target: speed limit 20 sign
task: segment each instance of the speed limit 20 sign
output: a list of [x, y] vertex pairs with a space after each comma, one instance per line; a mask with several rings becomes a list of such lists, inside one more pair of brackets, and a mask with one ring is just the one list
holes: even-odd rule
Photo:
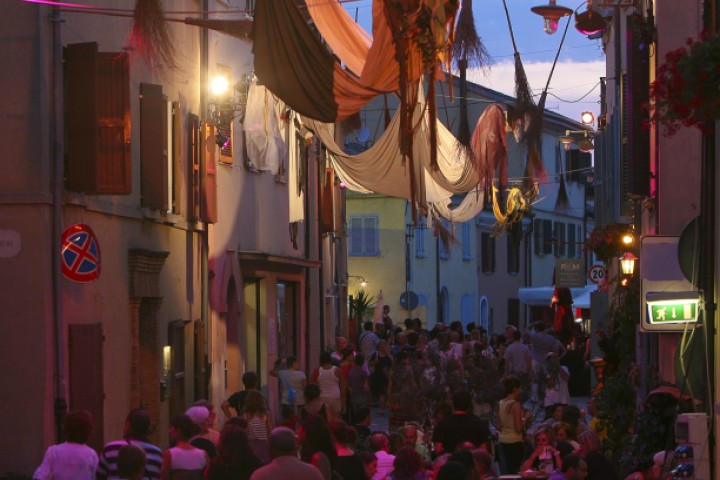
[[595, 284], [599, 284], [605, 280], [607, 276], [608, 272], [604, 265], [599, 264], [595, 264], [589, 269], [588, 274], [589, 280]]

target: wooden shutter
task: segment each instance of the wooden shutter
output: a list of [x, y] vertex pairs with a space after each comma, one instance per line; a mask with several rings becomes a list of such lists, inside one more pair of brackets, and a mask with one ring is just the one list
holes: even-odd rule
[[182, 214], [182, 210], [180, 201], [182, 190], [182, 184], [179, 180], [182, 178], [181, 165], [182, 158], [181, 151], [181, 143], [183, 131], [182, 128], [182, 116], [179, 102], [172, 102], [172, 141], [173, 145], [172, 152], [172, 166], [173, 170], [171, 200], [172, 203], [171, 208], [173, 213]]
[[194, 398], [199, 399], [204, 399], [208, 398], [208, 362], [206, 350], [205, 333], [205, 326], [201, 319], [194, 322]]
[[362, 255], [363, 251], [363, 217], [350, 217], [350, 255], [354, 256], [358, 256]]
[[168, 184], [167, 101], [162, 92], [162, 86], [159, 85], [140, 83], [140, 135], [141, 157], [141, 206], [150, 208], [168, 211]]
[[182, 414], [186, 410], [185, 397], [185, 322], [181, 320], [168, 322], [168, 344], [171, 348], [171, 364], [169, 394], [169, 410], [170, 416]]
[[200, 174], [201, 202], [201, 220], [206, 223], [217, 223], [217, 179], [216, 150], [218, 147], [214, 140], [215, 138], [215, 128], [211, 125], [205, 125], [205, 136], [201, 139], [201, 143], [205, 143], [205, 155], [201, 156]]
[[508, 312], [507, 317], [507, 324], [519, 328], [520, 312], [520, 303], [519, 299], [515, 298], [509, 298], [507, 301]]
[[553, 244], [554, 256], [559, 257], [564, 256], [565, 252], [565, 232], [566, 228], [565, 223], [561, 222], [555, 222], [554, 227], [554, 236]]
[[94, 194], [129, 194], [132, 188], [131, 177], [129, 83], [129, 70], [126, 56], [116, 53], [97, 53], [97, 43], [89, 43], [68, 45], [65, 50], [67, 158], [65, 176], [66, 189]]
[[485, 273], [493, 273], [495, 270], [495, 238], [490, 233], [484, 232], [481, 235], [481, 242], [482, 256], [481, 260], [482, 264], [482, 271]]
[[189, 169], [188, 176], [188, 219], [193, 222], [200, 220], [200, 174], [201, 140], [200, 121], [197, 115], [190, 114], [188, 117], [188, 132], [189, 130], [188, 141], [189, 145], [188, 160]]
[[102, 353], [103, 341], [102, 326], [99, 322], [91, 324], [72, 324], [68, 326], [69, 360], [69, 386], [70, 400], [69, 407], [73, 410], [83, 409], [88, 411], [92, 414], [94, 422], [94, 429], [88, 442], [89, 447], [99, 451], [103, 445], [103, 422], [104, 402], [103, 379], [103, 357]]
[[543, 254], [543, 219], [534, 219], [534, 230], [533, 237], [534, 251], [535, 255], [539, 255]]
[[334, 191], [334, 182], [335, 177], [333, 168], [327, 168], [325, 172], [325, 176], [321, 191], [321, 196], [320, 200], [321, 204], [321, 233], [325, 233], [334, 231]]
[[519, 246], [514, 240], [511, 234], [506, 235], [507, 241], [506, 240], [507, 250], [507, 272], [512, 274], [516, 274], [519, 272], [520, 258], [520, 251]]
[[542, 254], [550, 254], [553, 252], [552, 227], [552, 220], [542, 220], [543, 224], [543, 228], [542, 229], [543, 233], [542, 240], [543, 244], [542, 249]]

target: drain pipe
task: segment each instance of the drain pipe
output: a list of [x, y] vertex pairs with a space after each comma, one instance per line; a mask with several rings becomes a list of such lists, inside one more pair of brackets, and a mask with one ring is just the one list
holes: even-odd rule
[[66, 389], [65, 370], [65, 335], [62, 308], [61, 275], [61, 246], [60, 242], [62, 231], [63, 166], [64, 140], [63, 85], [62, 45], [61, 40], [61, 25], [63, 21], [58, 7], [53, 7], [51, 16], [53, 45], [52, 50], [52, 82], [53, 80], [51, 101], [52, 115], [53, 194], [53, 210], [51, 251], [53, 292], [54, 348], [54, 387], [55, 391], [54, 410], [55, 431], [58, 444], [64, 441], [64, 435], [62, 425], [67, 406], [65, 393]]

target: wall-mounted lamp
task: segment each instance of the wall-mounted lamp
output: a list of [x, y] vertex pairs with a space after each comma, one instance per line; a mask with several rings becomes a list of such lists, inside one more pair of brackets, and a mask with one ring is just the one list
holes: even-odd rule
[[[365, 278], [366, 277], [353, 275], [348, 275], [348, 284], [350, 285], [354, 285], [358, 283], [359, 283], [362, 288], [366, 287], [368, 283]], [[352, 279], [357, 279], [355, 280], [350, 280]]]
[[589, 111], [586, 111], [581, 113], [581, 122], [585, 125], [593, 125], [595, 121], [595, 118], [593, 113]]
[[553, 34], [557, 32], [559, 19], [570, 15], [574, 12], [572, 9], [565, 7], [556, 5], [556, 0], [550, 0], [547, 5], [536, 6], [531, 8], [532, 12], [544, 17], [544, 31], [548, 34]]
[[230, 91], [230, 82], [228, 78], [228, 72], [224, 71], [210, 81], [210, 92], [212, 96], [208, 103], [208, 117], [218, 125], [231, 122], [234, 118], [240, 118], [240, 122], [244, 116], [247, 103], [247, 96], [250, 84], [249, 77], [245, 74], [242, 75], [239, 81], [232, 86], [232, 91]]
[[162, 354], [162, 361], [163, 377], [169, 376], [172, 369], [172, 348], [169, 344], [163, 347]]
[[581, 34], [590, 36], [600, 34], [606, 29], [606, 25], [605, 21], [600, 14], [592, 9], [592, 0], [587, 0], [587, 10], [579, 15], [576, 9], [575, 14], [575, 27]]
[[630, 276], [634, 275], [635, 263], [639, 259], [630, 252], [627, 252], [619, 258], [621, 270], [623, 275]]
[[565, 135], [559, 136], [558, 139], [566, 151], [570, 150], [573, 143], [577, 142], [580, 151], [587, 152], [594, 150], [593, 138], [596, 132], [591, 130], [582, 130], [576, 131], [566, 130]]

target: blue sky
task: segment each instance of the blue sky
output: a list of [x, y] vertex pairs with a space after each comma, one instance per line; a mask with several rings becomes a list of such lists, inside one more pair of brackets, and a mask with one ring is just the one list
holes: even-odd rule
[[[600, 40], [590, 40], [575, 29], [574, 22], [570, 26], [551, 82], [546, 107], [575, 120], [579, 120], [580, 113], [589, 110], [597, 116], [599, 112], [599, 77], [605, 76], [605, 58]], [[517, 44], [529, 82], [534, 92], [539, 94], [545, 85], [568, 18], [562, 19], [557, 34], [549, 35], [543, 32], [543, 18], [529, 11], [532, 6], [545, 4], [548, 0], [506, 0]], [[473, 0], [473, 10], [477, 32], [495, 62], [489, 72], [475, 71], [468, 74], [469, 79], [484, 86], [512, 95], [514, 94], [514, 66], [513, 49], [502, 0]], [[371, 31], [371, 16], [372, 0], [352, 0], [344, 2], [345, 8], [367, 31]], [[558, 0], [558, 4], [574, 9], [581, 5], [580, 1], [570, 3], [566, 0]], [[585, 11], [584, 5], [579, 11]]]

